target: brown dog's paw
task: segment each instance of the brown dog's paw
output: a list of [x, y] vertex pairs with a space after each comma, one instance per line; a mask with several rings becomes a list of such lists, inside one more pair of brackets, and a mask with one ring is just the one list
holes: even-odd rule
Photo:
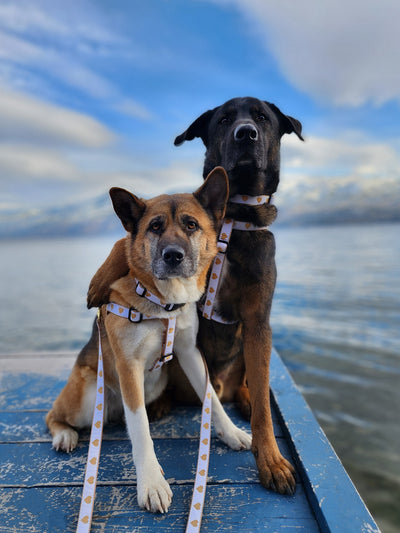
[[88, 289], [87, 298], [87, 306], [90, 310], [90, 308], [97, 308], [109, 302], [110, 289], [109, 286], [95, 285], [91, 282]]
[[253, 452], [255, 456], [259, 472], [259, 478], [262, 485], [266, 488], [284, 495], [293, 495], [296, 489], [295, 470], [291, 463], [285, 459], [282, 455], [279, 454], [275, 461], [268, 461], [264, 456], [264, 459], [260, 458], [256, 451]]
[[247, 385], [242, 384], [238, 389], [235, 396], [235, 400], [244, 418], [249, 421], [251, 417], [251, 407], [249, 391]]

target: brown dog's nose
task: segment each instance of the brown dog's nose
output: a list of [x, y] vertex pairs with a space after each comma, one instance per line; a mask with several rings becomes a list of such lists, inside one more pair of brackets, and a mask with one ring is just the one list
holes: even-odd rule
[[162, 255], [164, 262], [171, 266], [175, 266], [182, 262], [185, 256], [184, 249], [179, 246], [175, 245], [166, 246], [163, 250]]
[[249, 123], [244, 123], [246, 124], [241, 124], [235, 128], [234, 133], [234, 137], [235, 141], [239, 142], [248, 141], [256, 141], [258, 138], [258, 130], [253, 124]]

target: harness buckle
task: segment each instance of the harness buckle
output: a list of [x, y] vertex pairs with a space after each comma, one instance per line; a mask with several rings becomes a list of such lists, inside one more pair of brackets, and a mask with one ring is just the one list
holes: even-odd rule
[[165, 363], [171, 361], [173, 358], [173, 352], [172, 352], [168, 354], [166, 354], [161, 356], [159, 360], [160, 362]]
[[139, 281], [138, 281], [136, 285], [136, 292], [140, 297], [144, 297], [146, 293], [146, 288], [141, 285]]
[[129, 310], [127, 319], [132, 323], [138, 323], [142, 322], [143, 318], [143, 314], [137, 311], [134, 307], [130, 307]]
[[228, 246], [228, 242], [222, 241], [223, 240], [218, 240], [217, 243], [217, 247], [219, 252], [225, 254], [227, 251]]

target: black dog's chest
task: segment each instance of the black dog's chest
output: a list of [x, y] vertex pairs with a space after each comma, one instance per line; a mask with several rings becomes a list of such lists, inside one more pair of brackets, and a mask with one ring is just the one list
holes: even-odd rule
[[227, 253], [227, 272], [229, 276], [240, 282], [244, 286], [260, 282], [269, 274], [274, 267], [275, 243], [273, 234], [267, 230], [260, 230], [256, 232], [233, 232], [231, 238]]

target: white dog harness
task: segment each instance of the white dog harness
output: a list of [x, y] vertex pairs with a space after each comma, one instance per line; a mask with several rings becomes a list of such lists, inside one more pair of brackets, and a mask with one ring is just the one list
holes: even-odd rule
[[[204, 318], [227, 324], [231, 324], [236, 323], [225, 320], [214, 310], [214, 304], [220, 282], [221, 275], [227, 251], [228, 246], [231, 236], [233, 230], [246, 231], [268, 230], [268, 226], [257, 226], [249, 222], [237, 221], [230, 218], [224, 219], [217, 243], [218, 251], [217, 255], [214, 260], [205, 297], [204, 304], [202, 308], [202, 313]], [[270, 202], [272, 197], [265, 195], [255, 196], [239, 195], [235, 195], [228, 201], [231, 203], [255, 206], [265, 204]]]
[[[173, 359], [173, 348], [176, 324], [176, 317], [173, 317], [165, 319], [155, 316], [148, 315], [141, 313], [132, 307], [128, 308], [116, 303], [109, 303], [106, 307], [107, 312], [110, 312], [116, 315], [127, 319], [133, 323], [139, 323], [143, 320], [152, 320], [156, 319], [168, 321], [162, 346], [162, 352], [160, 357], [150, 369], [150, 371], [159, 369], [167, 362]], [[158, 305], [167, 311], [173, 311], [183, 306], [185, 304], [167, 304], [161, 301], [158, 297], [151, 293], [136, 279], [136, 293], [141, 296]]]

